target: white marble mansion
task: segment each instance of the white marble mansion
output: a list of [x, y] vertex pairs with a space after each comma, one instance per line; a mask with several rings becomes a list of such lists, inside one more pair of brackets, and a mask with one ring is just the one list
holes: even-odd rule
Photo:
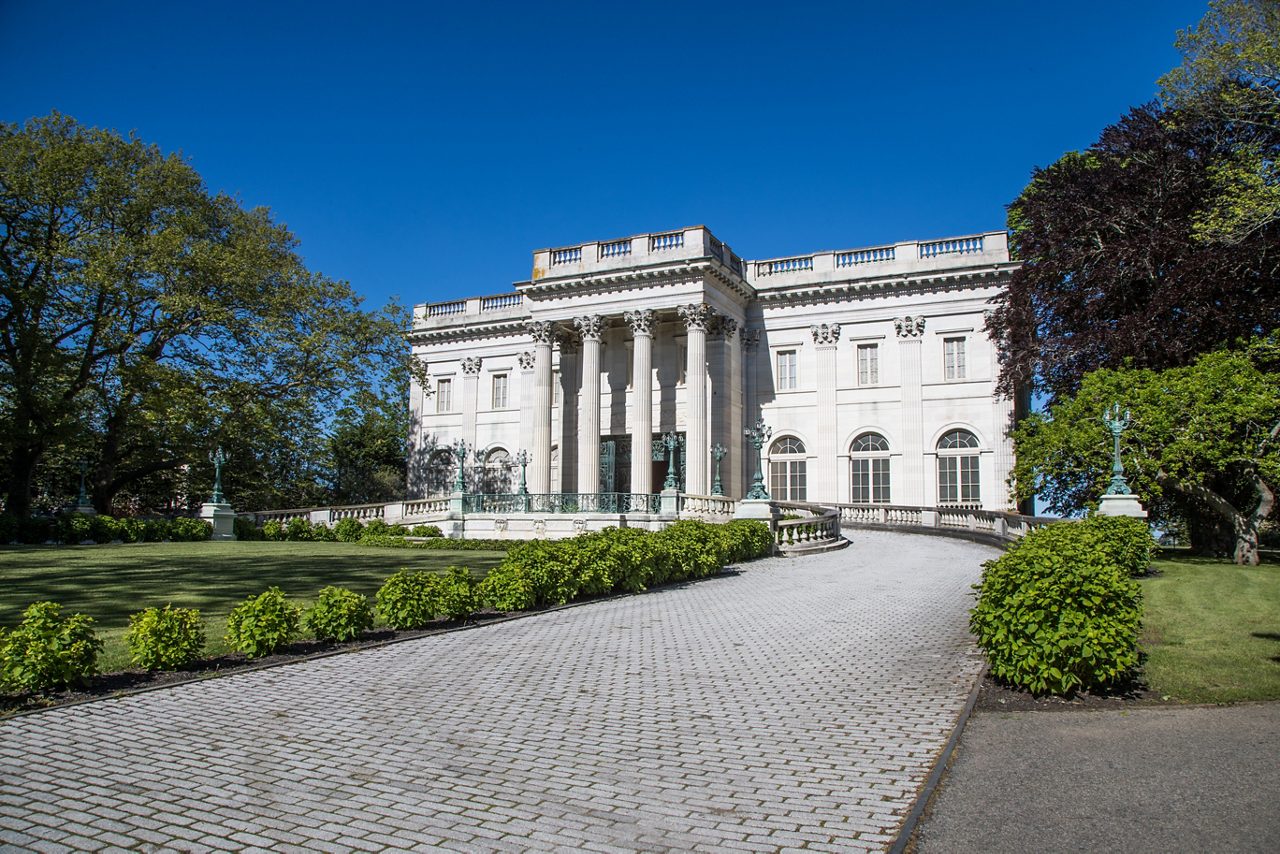
[[757, 455], [743, 431], [761, 421], [772, 431], [762, 450], [766, 486], [774, 500], [1012, 509], [1006, 482], [1014, 458], [1007, 434], [1014, 404], [996, 396], [997, 353], [984, 330], [984, 312], [1013, 272], [1005, 231], [754, 261], [741, 259], [705, 226], [534, 251], [532, 276], [506, 293], [416, 306], [408, 339], [430, 378], [413, 386], [409, 493], [417, 496], [447, 494], [455, 484], [457, 440], [466, 441], [465, 492], [516, 492], [525, 458], [529, 493], [657, 494], [672, 474], [682, 493], [742, 498], [751, 486]]

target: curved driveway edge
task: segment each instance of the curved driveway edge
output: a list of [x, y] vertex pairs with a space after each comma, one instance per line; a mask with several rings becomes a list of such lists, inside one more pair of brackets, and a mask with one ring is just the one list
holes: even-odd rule
[[966, 632], [970, 587], [994, 549], [964, 542], [883, 532], [856, 532], [852, 548], [813, 557], [752, 562], [740, 574], [467, 631], [0, 722], [0, 845], [37, 850], [303, 848], [329, 850], [424, 849], [747, 850], [884, 848], [891, 841], [953, 727], [982, 664]]

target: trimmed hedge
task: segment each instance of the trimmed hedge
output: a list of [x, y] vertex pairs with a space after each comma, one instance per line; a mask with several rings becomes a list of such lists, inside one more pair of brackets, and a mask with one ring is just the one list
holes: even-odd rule
[[970, 627], [989, 660], [992, 674], [1001, 681], [1036, 694], [1069, 694], [1079, 689], [1108, 690], [1131, 678], [1138, 663], [1137, 646], [1141, 615], [1141, 590], [1130, 574], [1141, 558], [1130, 527], [1086, 522], [1060, 522], [1030, 532], [996, 560], [986, 562], [977, 593], [977, 605], [971, 613]]
[[182, 517], [171, 519], [148, 519], [66, 513], [56, 517], [17, 517], [10, 515], [0, 515], [0, 545], [15, 542], [31, 545], [53, 542], [74, 545], [89, 541], [99, 544], [105, 544], [118, 540], [125, 543], [170, 541], [179, 542], [211, 540], [213, 530], [212, 525], [204, 520]]
[[568, 539], [524, 541], [511, 544], [506, 559], [486, 576], [480, 585], [481, 597], [499, 611], [523, 610], [564, 604], [578, 598], [620, 592], [637, 592], [654, 585], [707, 577], [728, 563], [768, 555], [774, 546], [768, 527], [762, 523], [743, 520], [724, 526], [686, 519], [654, 534], [636, 529], [613, 528]]
[[46, 601], [32, 604], [25, 609], [19, 626], [11, 630], [0, 628], [0, 686], [12, 691], [46, 692], [82, 682], [96, 672], [97, 658], [104, 644], [95, 634], [93, 619], [81, 613], [63, 616], [60, 604]]
[[298, 633], [302, 609], [288, 601], [280, 588], [274, 586], [257, 596], [250, 596], [231, 612], [227, 621], [226, 641], [232, 649], [245, 653], [250, 659], [267, 655], [290, 642]]
[[163, 609], [149, 608], [131, 615], [125, 637], [133, 662], [149, 670], [174, 670], [199, 659], [204, 650], [206, 640], [203, 622], [197, 609], [176, 608], [166, 605]]
[[304, 617], [304, 625], [318, 640], [340, 642], [352, 640], [373, 627], [374, 621], [373, 609], [367, 597], [348, 589], [335, 586], [327, 586], [320, 591], [316, 602]]

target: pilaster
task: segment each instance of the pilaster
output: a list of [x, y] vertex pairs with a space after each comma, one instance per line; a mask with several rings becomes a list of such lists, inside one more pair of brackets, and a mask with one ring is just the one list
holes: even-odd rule
[[576, 317], [573, 324], [582, 337], [581, 378], [579, 408], [577, 476], [577, 493], [592, 494], [599, 492], [600, 438], [601, 334], [604, 324], [604, 318], [598, 315]]
[[839, 467], [835, 465], [839, 452], [837, 448], [838, 434], [836, 389], [837, 385], [837, 355], [840, 332], [840, 324], [819, 324], [810, 327], [816, 349], [816, 440], [813, 445], [819, 464], [809, 471], [809, 495], [819, 498], [837, 496], [838, 487]]
[[462, 437], [473, 451], [476, 447], [478, 398], [478, 390], [482, 361], [481, 357], [465, 357], [461, 364], [463, 374], [462, 391]]
[[925, 323], [924, 316], [908, 316], [894, 320], [899, 343], [902, 432], [903, 454], [902, 499], [895, 498], [895, 503], [923, 506], [934, 506], [937, 502], [937, 494], [929, 495], [928, 486], [933, 480], [925, 470], [926, 462], [923, 431], [922, 372], [922, 339]]
[[528, 323], [527, 328], [534, 341], [533, 363], [532, 411], [531, 415], [532, 459], [529, 469], [528, 488], [533, 494], [544, 494], [550, 491], [551, 468], [552, 350], [553, 325], [545, 320]]

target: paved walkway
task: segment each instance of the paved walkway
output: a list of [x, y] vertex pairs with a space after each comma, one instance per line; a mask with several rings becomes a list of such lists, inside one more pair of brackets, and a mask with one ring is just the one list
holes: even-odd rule
[[1280, 702], [1223, 707], [1136, 709], [1131, 711], [980, 713], [970, 717], [947, 774], [914, 838], [921, 853], [983, 852], [988, 853], [1119, 851], [1130, 852], [1256, 852], [1280, 850], [1280, 813], [1275, 804], [1280, 786]]
[[59, 710], [0, 723], [0, 842], [14, 849], [83, 850], [106, 847], [194, 850], [251, 848], [529, 850], [839, 850], [883, 848], [891, 840], [952, 729], [980, 665], [965, 628], [971, 585], [994, 550], [962, 541], [863, 531], [846, 550], [803, 559], [754, 561], [738, 575], [374, 650]]

